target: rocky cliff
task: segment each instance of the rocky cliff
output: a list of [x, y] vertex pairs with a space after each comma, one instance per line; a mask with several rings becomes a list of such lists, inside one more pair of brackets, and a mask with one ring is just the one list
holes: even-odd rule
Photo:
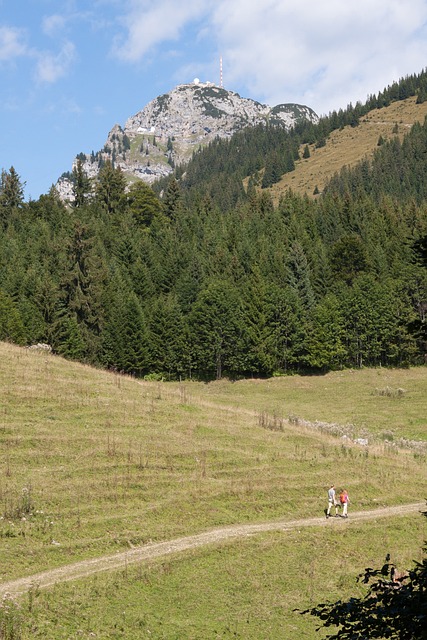
[[[103, 148], [95, 154], [79, 154], [88, 177], [94, 178], [103, 164], [109, 159], [116, 167], [120, 167], [129, 180], [141, 179], [149, 183], [172, 172], [175, 166], [189, 160], [194, 152], [217, 137], [230, 137], [239, 129], [264, 123], [281, 124], [289, 129], [304, 118], [317, 123], [318, 117], [310, 107], [293, 104], [283, 104], [272, 107], [247, 98], [242, 98], [236, 93], [210, 83], [202, 83], [196, 80], [192, 83], [178, 86], [170, 92], [154, 99], [136, 114], [128, 119], [123, 128], [116, 124], [110, 132]], [[72, 199], [72, 184], [68, 173], [58, 180], [57, 187], [63, 199]]]

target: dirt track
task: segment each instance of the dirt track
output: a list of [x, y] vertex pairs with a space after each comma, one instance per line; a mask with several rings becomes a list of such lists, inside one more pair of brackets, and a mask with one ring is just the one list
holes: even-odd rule
[[205, 546], [211, 544], [270, 531], [289, 531], [306, 527], [323, 526], [333, 527], [340, 526], [349, 526], [353, 522], [378, 519], [425, 511], [427, 505], [423, 502], [412, 504], [382, 508], [370, 511], [360, 512], [351, 512], [349, 519], [317, 517], [300, 520], [271, 522], [267, 523], [236, 525], [211, 530], [198, 534], [158, 543], [151, 543], [127, 551], [78, 562], [65, 566], [0, 584], [0, 598], [7, 593], [11, 595], [19, 595], [25, 593], [32, 586], [36, 585], [40, 588], [45, 588], [60, 582], [69, 581], [89, 576], [95, 573], [108, 570], [120, 569], [131, 564], [146, 561], [178, 552]]

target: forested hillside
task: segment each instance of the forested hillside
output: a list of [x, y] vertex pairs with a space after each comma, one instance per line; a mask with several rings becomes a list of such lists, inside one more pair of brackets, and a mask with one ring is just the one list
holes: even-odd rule
[[[341, 367], [400, 366], [423, 363], [427, 349], [427, 123], [415, 125], [401, 142], [397, 139], [382, 143], [372, 158], [351, 169], [343, 167], [316, 201], [288, 191], [275, 207], [267, 187], [292, 167], [301, 144], [323, 144], [330, 132], [347, 124], [356, 127], [361, 114], [415, 94], [424, 101], [425, 73], [403, 80], [360, 105], [332, 114], [315, 125], [302, 125], [289, 133], [270, 125], [238, 133], [229, 141], [216, 141], [197, 155], [187, 167], [178, 168], [174, 178], [151, 189], [140, 181], [128, 190], [122, 173], [107, 163], [99, 174], [94, 197], [80, 165], [74, 172], [75, 207], [65, 207], [53, 189], [37, 201], [23, 202], [21, 177], [12, 169], [3, 172], [0, 187], [0, 339], [23, 344], [46, 342], [62, 356], [143, 376], [186, 377], [256, 376], [290, 372], [320, 372]], [[243, 178], [250, 177], [247, 190]]]

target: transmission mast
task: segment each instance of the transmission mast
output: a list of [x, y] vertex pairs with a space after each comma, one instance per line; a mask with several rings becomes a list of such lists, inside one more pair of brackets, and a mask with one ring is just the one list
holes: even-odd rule
[[222, 56], [220, 56], [220, 87], [223, 88], [223, 73], [222, 60]]

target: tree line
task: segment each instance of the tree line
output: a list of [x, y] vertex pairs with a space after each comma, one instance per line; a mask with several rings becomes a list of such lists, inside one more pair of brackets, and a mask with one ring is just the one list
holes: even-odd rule
[[[317, 124], [307, 120], [301, 120], [289, 131], [283, 126], [274, 121], [265, 125], [247, 128], [234, 134], [231, 139], [215, 139], [209, 146], [194, 153], [192, 159], [187, 165], [176, 167], [174, 175], [180, 182], [185, 196], [190, 202], [207, 194], [214, 199], [217, 205], [226, 210], [248, 196], [247, 190], [243, 189], [242, 182], [245, 178], [249, 178], [249, 186], [260, 186], [267, 189], [279, 180], [283, 174], [295, 170], [294, 162], [301, 156], [299, 151], [303, 146], [306, 158], [309, 153], [309, 145], [324, 146], [330, 133], [348, 126], [357, 127], [362, 117], [374, 109], [381, 109], [393, 103], [416, 95], [419, 103], [424, 102], [427, 95], [427, 71], [423, 70], [418, 74], [409, 75], [396, 81], [376, 94], [370, 95], [364, 103], [348, 104], [346, 108], [333, 111], [326, 115], [322, 115]], [[156, 192], [160, 194], [168, 182], [167, 178], [157, 182], [154, 186]]]

